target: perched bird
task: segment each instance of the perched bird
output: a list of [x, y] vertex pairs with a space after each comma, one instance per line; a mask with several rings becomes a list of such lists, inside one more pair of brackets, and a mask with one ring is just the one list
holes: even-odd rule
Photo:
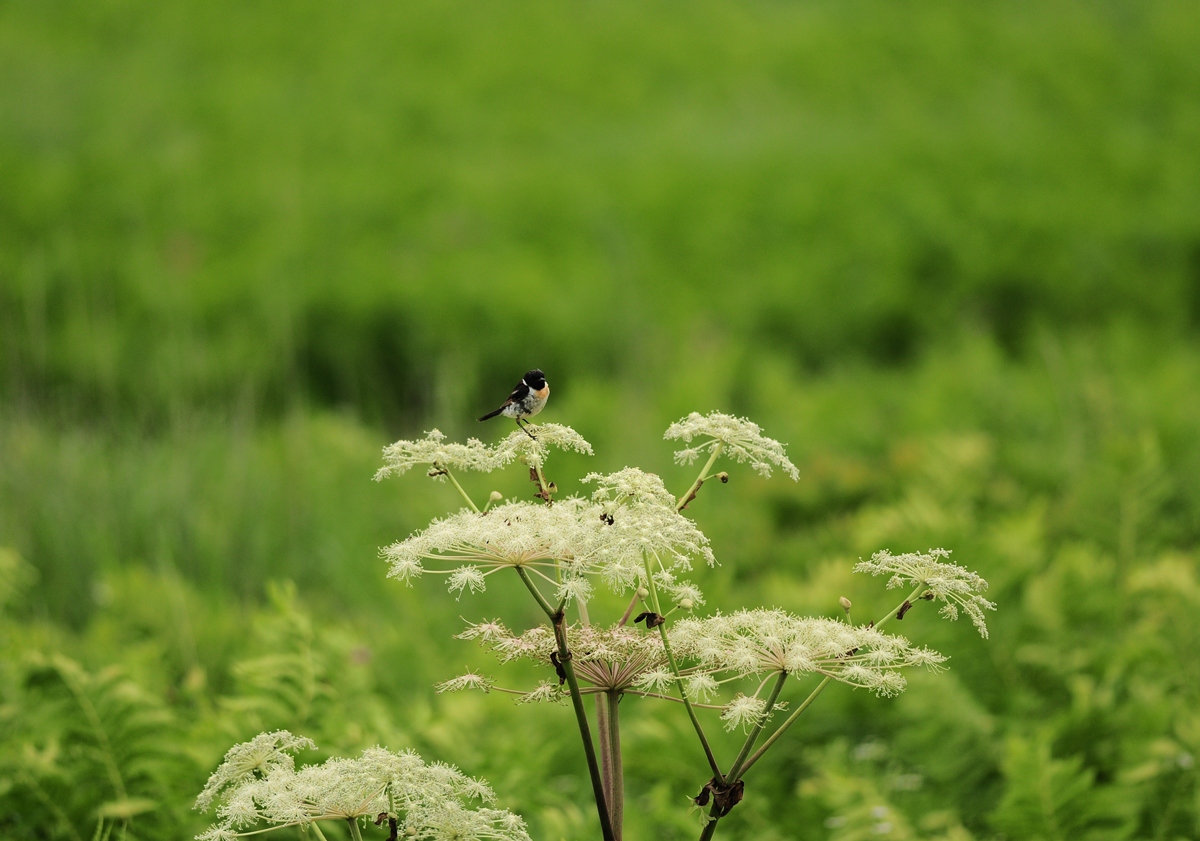
[[497, 409], [479, 418], [481, 422], [500, 415], [515, 419], [517, 425], [533, 438], [532, 433], [522, 425], [522, 421], [539, 413], [545, 406], [549, 393], [549, 387], [544, 374], [539, 368], [526, 373], [522, 379], [513, 390], [506, 401]]

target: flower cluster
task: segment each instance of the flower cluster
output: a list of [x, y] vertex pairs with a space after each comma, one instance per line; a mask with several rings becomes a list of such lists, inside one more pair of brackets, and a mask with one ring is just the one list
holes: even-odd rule
[[416, 441], [400, 440], [384, 448], [384, 466], [375, 473], [376, 482], [393, 475], [401, 475], [418, 465], [431, 467], [429, 476], [444, 481], [446, 470], [469, 470], [488, 472], [504, 466], [514, 457], [505, 451], [492, 448], [475, 438], [471, 438], [464, 444], [445, 441], [446, 436], [436, 428], [426, 433], [426, 438]]
[[[677, 501], [658, 476], [634, 468], [584, 477], [592, 493], [551, 501], [556, 489], [541, 472], [551, 448], [592, 455], [592, 446], [571, 428], [553, 423], [513, 432], [492, 447], [474, 439], [452, 445], [435, 429], [418, 442], [401, 441], [388, 447], [377, 480], [425, 464], [436, 479], [458, 470], [491, 470], [518, 462], [528, 467], [545, 504], [502, 500], [497, 492], [483, 511], [462, 509], [381, 550], [393, 576], [408, 583], [425, 573], [445, 575], [452, 593], [482, 591], [493, 572], [517, 569], [552, 623], [517, 634], [498, 621], [470, 624], [458, 638], [478, 641], [503, 663], [523, 659], [556, 671], [531, 690], [506, 689], [474, 670], [437, 684], [438, 693], [471, 689], [516, 695], [519, 702], [566, 702], [572, 695], [606, 693], [660, 698], [718, 710], [727, 729], [757, 730], [774, 711], [787, 707], [777, 699], [787, 676], [811, 674], [891, 697], [906, 689], [905, 668], [941, 669], [946, 657], [875, 627], [760, 608], [696, 619], [686, 614], [704, 602], [701, 592], [682, 576], [696, 559], [716, 565], [709, 541], [692, 520], [680, 514], [724, 453], [768, 478], [778, 468], [795, 481], [799, 475], [783, 444], [767, 437], [749, 420], [715, 412], [693, 413], [668, 428], [664, 437], [688, 445], [674, 454], [677, 463], [690, 464], [704, 454], [709, 460], [687, 495]], [[384, 812], [404, 823], [405, 835], [423, 838], [526, 838], [523, 822], [508, 812], [466, 808], [463, 799], [491, 796], [486, 787], [445, 766], [426, 766], [417, 756], [372, 749], [356, 760], [335, 760], [296, 771], [290, 754], [313, 743], [282, 732], [264, 735], [231, 751], [197, 802], [206, 807], [219, 798], [221, 823], [203, 837], [204, 841], [225, 841], [262, 822], [276, 828], [335, 818], [354, 820]], [[952, 619], [965, 611], [985, 638], [986, 580], [948, 561], [949, 553], [939, 549], [923, 554], [878, 553], [854, 571], [891, 575], [888, 587], [913, 586], [915, 598], [943, 601], [942, 614]], [[585, 625], [565, 625], [565, 605], [590, 600], [595, 577], [617, 591], [638, 589], [620, 624], [609, 627]], [[645, 608], [646, 632], [625, 625], [640, 600]], [[758, 682], [754, 691], [735, 691], [752, 677]], [[553, 588], [557, 609], [541, 588]], [[665, 607], [660, 594], [670, 597], [675, 608]], [[686, 618], [667, 624], [681, 610]], [[841, 599], [848, 618], [851, 602]]]
[[731, 731], [740, 727], [744, 730], [748, 730], [762, 720], [767, 715], [766, 701], [756, 696], [748, 696], [740, 692], [725, 708], [720, 717], [726, 724], [726, 728]]
[[[487, 576], [503, 568], [518, 567], [541, 577], [555, 586], [558, 597], [587, 601], [592, 593], [588, 576], [602, 576], [615, 591], [635, 587], [646, 578], [645, 557], [651, 557], [658, 568], [656, 581], [680, 598], [689, 597], [699, 604], [699, 593], [689, 583], [676, 581], [675, 571], [690, 568], [690, 556], [699, 556], [711, 565], [715, 563], [708, 541], [691, 520], [675, 512], [673, 500], [657, 476], [628, 468], [610, 476], [591, 475], [586, 479], [598, 485], [591, 501], [572, 497], [549, 505], [510, 501], [482, 514], [464, 510], [432, 523], [426, 530], [384, 548], [380, 554], [391, 563], [390, 576], [409, 581], [425, 572], [447, 574], [452, 592], [483, 590]], [[425, 560], [453, 564], [451, 569], [426, 569]]]
[[226, 754], [223, 762], [213, 773], [196, 801], [196, 809], [207, 810], [220, 792], [238, 786], [247, 781], [264, 777], [278, 770], [292, 771], [294, 767], [293, 752], [304, 749], [317, 749], [311, 739], [294, 735], [287, 731], [263, 732], [248, 742], [234, 746]]
[[[425, 530], [384, 548], [381, 555], [392, 564], [389, 575], [407, 582], [425, 572], [438, 572], [450, 575], [451, 590], [483, 590], [487, 575], [504, 568], [522, 567], [537, 573], [574, 560], [580, 548], [591, 545], [599, 525], [599, 514], [587, 516], [595, 507], [576, 497], [548, 505], [523, 502], [509, 502], [494, 507], [484, 515], [466, 510], [432, 522]], [[459, 564], [452, 570], [429, 570], [422, 565], [425, 559]]]
[[474, 438], [468, 439], [466, 443], [447, 442], [444, 434], [436, 429], [427, 432], [425, 438], [414, 441], [401, 440], [383, 448], [384, 466], [377, 471], [374, 477], [377, 482], [392, 475], [401, 475], [417, 466], [429, 466], [429, 476], [443, 481], [448, 470], [489, 472], [506, 466], [517, 459], [531, 467], [543, 467], [551, 446], [590, 455], [594, 452], [591, 445], [570, 427], [557, 424], [545, 424], [536, 428], [536, 439], [519, 429], [492, 447]]
[[368, 749], [357, 759], [336, 758], [295, 770], [293, 751], [316, 747], [310, 740], [282, 731], [262, 734], [231, 749], [198, 798], [197, 808], [208, 809], [216, 800], [219, 822], [197, 837], [201, 841], [230, 841], [239, 837], [326, 820], [354, 821], [384, 816], [396, 820], [400, 834], [431, 841], [477, 839], [502, 839], [529, 841], [523, 820], [510, 812], [489, 808], [471, 808], [470, 801], [491, 802], [495, 798], [488, 786], [444, 764], [427, 764], [413, 752], [391, 752], [378, 747]]
[[653, 558], [660, 574], [667, 573], [662, 582], [669, 590], [675, 587], [674, 570], [691, 568], [689, 556], [699, 556], [710, 566], [715, 566], [715, 559], [707, 539], [692, 520], [676, 512], [674, 498], [657, 475], [634, 468], [627, 468], [612, 474], [590, 474], [582, 481], [597, 485], [591, 499], [600, 509], [601, 537], [589, 551], [589, 559], [602, 573], [614, 589], [627, 588], [645, 580], [645, 556]]
[[[665, 671], [667, 661], [662, 642], [658, 635], [645, 634], [627, 626], [599, 627], [595, 626], [573, 625], [567, 631], [575, 671], [581, 683], [586, 685], [580, 690], [584, 694], [612, 691], [625, 692], [641, 686], [646, 675]], [[548, 665], [558, 648], [552, 630], [542, 625], [519, 635], [512, 634], [500, 621], [471, 624], [458, 638], [478, 640], [494, 652], [502, 663], [523, 659]], [[483, 687], [479, 676], [468, 674], [442, 683], [437, 687], [440, 692]], [[528, 700], [550, 700], [540, 686], [531, 693], [516, 693]], [[489, 682], [485, 687], [490, 690], [494, 685]]]
[[593, 456], [592, 446], [578, 433], [568, 426], [551, 423], [535, 426], [536, 436], [532, 437], [522, 430], [515, 430], [495, 446], [496, 456], [518, 460], [532, 468], [543, 467], [551, 445], [563, 451], [572, 451]]
[[853, 571], [869, 573], [874, 576], [887, 574], [892, 576], [887, 585], [889, 589], [905, 586], [924, 588], [924, 596], [945, 603], [939, 613], [952, 620], [957, 619], [961, 610], [967, 614], [982, 637], [987, 638], [988, 634], [984, 614], [984, 610], [995, 610], [996, 605], [980, 595], [988, 589], [988, 582], [974, 572], [956, 564], [947, 562], [951, 552], [943, 549], [932, 549], [927, 553], [907, 553], [896, 556], [887, 551], [876, 552], [869, 561], [858, 562]]
[[811, 617], [797, 617], [780, 610], [742, 610], [701, 619], [686, 618], [676, 623], [670, 633], [672, 644], [681, 656], [695, 660], [705, 670], [734, 677], [780, 673], [799, 675], [816, 672], [857, 687], [866, 688], [885, 696], [897, 694], [907, 686], [900, 669], [919, 666], [936, 669], [946, 660], [943, 656], [927, 648], [916, 648], [903, 637], [886, 634], [871, 626], [857, 626], [831, 619]]
[[713, 411], [707, 415], [694, 412], [667, 428], [664, 438], [670, 440], [681, 440], [690, 445], [694, 439], [700, 439], [697, 443], [675, 453], [676, 464], [692, 464], [704, 451], [711, 451], [719, 446], [739, 463], [749, 462], [752, 468], [765, 478], [772, 474], [772, 465], [777, 466], [796, 482], [800, 472], [786, 456], [785, 445], [761, 434], [761, 428], [749, 420]]
[[[697, 702], [708, 700], [718, 689], [719, 685], [710, 672], [702, 670], [698, 667], [681, 669], [679, 680], [665, 664], [658, 667], [645, 671], [634, 680], [634, 687], [642, 693], [663, 696], [672, 691], [681, 680], [684, 690], [690, 701]], [[677, 700], [671, 696], [670, 700]]]

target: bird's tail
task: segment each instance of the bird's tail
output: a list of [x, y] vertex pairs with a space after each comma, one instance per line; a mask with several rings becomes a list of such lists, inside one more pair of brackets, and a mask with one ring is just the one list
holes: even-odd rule
[[503, 406], [477, 419], [480, 422], [490, 419], [499, 415], [503, 412], [504, 406]]

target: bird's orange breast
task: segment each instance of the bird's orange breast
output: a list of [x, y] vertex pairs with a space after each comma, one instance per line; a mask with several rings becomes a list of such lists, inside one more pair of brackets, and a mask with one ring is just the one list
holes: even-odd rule
[[532, 392], [534, 396], [541, 400], [545, 400], [549, 394], [549, 388], [548, 383], [540, 389]]

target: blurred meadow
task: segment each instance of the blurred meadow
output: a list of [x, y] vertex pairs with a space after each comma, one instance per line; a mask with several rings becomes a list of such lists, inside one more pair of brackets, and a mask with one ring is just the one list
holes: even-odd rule
[[[571, 425], [595, 445], [595, 457], [554, 455], [551, 477], [568, 493], [586, 472], [640, 465], [682, 492], [695, 470], [675, 466], [662, 430], [691, 410], [744, 414], [788, 445], [800, 482], [732, 468], [730, 484], [706, 488], [689, 512], [711, 538], [720, 566], [696, 575], [713, 611], [763, 605], [833, 616], [841, 595], [872, 616], [892, 602], [880, 582], [849, 574], [858, 557], [942, 546], [992, 582], [991, 640], [914, 610], [902, 632], [952, 656], [948, 674], [916, 676], [896, 700], [834, 686], [752, 777], [721, 838], [1105, 841], [1200, 839], [1200, 4], [1167, 0], [1084, 2], [635, 2], [317, 3], [9, 0], [0, 18], [0, 838], [86, 840], [107, 825], [134, 839], [186, 839], [210, 822], [190, 805], [227, 747], [264, 729], [289, 728], [331, 752], [410, 747], [488, 779], [539, 840], [600, 837], [569, 711], [518, 707], [499, 695], [434, 695], [431, 685], [470, 667], [498, 671], [476, 646], [451, 639], [467, 618], [539, 619], [512, 581], [456, 602], [437, 581], [391, 582], [376, 551], [457, 505], [454, 491], [419, 474], [372, 483], [383, 445], [430, 428], [491, 441], [510, 428], [475, 423], [530, 366], [545, 368], [554, 394], [542, 419]], [[693, 839], [701, 822], [688, 803], [708, 777], [683, 712], [627, 701], [628, 838]], [[467, 478], [470, 492], [529, 498], [532, 486], [516, 471]], [[723, 753], [737, 747], [713, 722]]]

